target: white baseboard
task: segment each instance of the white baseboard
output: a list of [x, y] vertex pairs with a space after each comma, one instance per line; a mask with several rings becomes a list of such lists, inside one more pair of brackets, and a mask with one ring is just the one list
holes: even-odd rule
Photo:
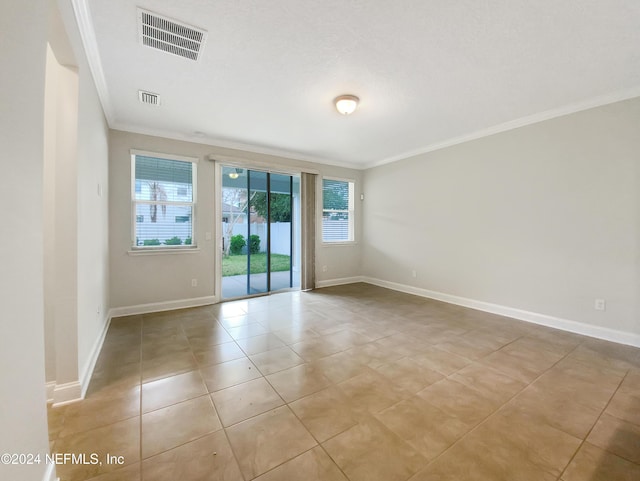
[[54, 382], [47, 383], [46, 387], [48, 401], [57, 406], [78, 401], [83, 399], [88, 388], [98, 358], [112, 319], [113, 317], [154, 312], [213, 304], [218, 301], [214, 296], [165, 302], [125, 307], [115, 308], [110, 309], [101, 331], [92, 348], [89, 358], [82, 369], [81, 375], [79, 380], [59, 385]]
[[60, 481], [60, 478], [57, 477], [55, 468], [55, 464], [51, 463], [46, 463], [46, 468], [42, 481]]
[[55, 381], [51, 381], [46, 383], [46, 389], [47, 403], [52, 403], [54, 399], [54, 392], [56, 384]]
[[640, 335], [623, 331], [583, 323], [519, 309], [452, 295], [392, 282], [369, 277], [363, 275], [357, 282], [364, 282], [381, 287], [457, 305], [516, 319], [587, 336], [640, 348]]
[[91, 351], [90, 356], [82, 370], [80, 380], [59, 385], [54, 381], [46, 383], [47, 402], [52, 402], [56, 406], [75, 402], [84, 399], [88, 387], [109, 326], [112, 317], [109, 314], [103, 325], [100, 334], [96, 340]]
[[203, 306], [217, 303], [218, 301], [217, 297], [213, 296], [208, 296], [204, 297], [153, 303], [112, 308], [109, 310], [110, 318], [124, 316], [141, 314], [165, 311], [177, 309]]
[[81, 392], [81, 398], [84, 399], [98, 358], [112, 318], [110, 310], [103, 324], [100, 334], [94, 343], [90, 355], [81, 372], [80, 383], [82, 387]]
[[74, 381], [68, 383], [60, 384], [56, 384], [53, 395], [53, 402], [54, 406], [58, 406], [78, 401], [82, 399], [82, 393], [83, 391], [82, 386], [79, 381]]
[[355, 283], [360, 282], [365, 282], [364, 277], [360, 276], [355, 276], [353, 277], [330, 279], [316, 282], [316, 287], [321, 288], [342, 285]]

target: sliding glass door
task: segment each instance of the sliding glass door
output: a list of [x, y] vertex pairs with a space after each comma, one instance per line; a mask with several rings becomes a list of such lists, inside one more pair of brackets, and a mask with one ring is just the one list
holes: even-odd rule
[[299, 287], [299, 247], [300, 243], [299, 214], [300, 183], [298, 176], [227, 166], [221, 166], [222, 247], [222, 298], [227, 299], [257, 295], [279, 290]]

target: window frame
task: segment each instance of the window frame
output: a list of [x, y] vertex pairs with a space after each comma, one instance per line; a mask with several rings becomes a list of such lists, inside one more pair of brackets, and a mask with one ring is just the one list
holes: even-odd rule
[[[355, 224], [355, 208], [356, 186], [356, 181], [351, 178], [344, 178], [328, 176], [322, 176], [320, 180], [320, 221], [321, 241], [324, 246], [348, 245], [357, 244]], [[342, 182], [349, 184], [349, 190], [348, 209], [346, 210], [324, 209], [324, 180]], [[334, 240], [325, 240], [324, 233], [324, 223], [323, 223], [325, 211], [343, 212], [347, 212], [348, 216], [348, 239]]]
[[[152, 251], [159, 252], [164, 251], [189, 250], [198, 250], [196, 230], [197, 188], [197, 172], [198, 158], [172, 154], [131, 149], [130, 151], [131, 183], [130, 191], [131, 211], [131, 229], [130, 252]], [[192, 165], [191, 185], [192, 191], [192, 198], [190, 202], [182, 201], [160, 201], [140, 200], [136, 199], [136, 156], [151, 157], [166, 160], [185, 162], [190, 162]], [[167, 245], [163, 244], [154, 246], [139, 246], [136, 241], [137, 235], [137, 208], [138, 204], [150, 205], [185, 206], [191, 207], [191, 235], [192, 243], [187, 245], [183, 244], [179, 245]]]

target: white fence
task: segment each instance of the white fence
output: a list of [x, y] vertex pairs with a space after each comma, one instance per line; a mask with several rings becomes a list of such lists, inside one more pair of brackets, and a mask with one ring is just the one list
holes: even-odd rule
[[164, 212], [161, 206], [157, 206], [155, 214], [155, 222], [151, 222], [151, 212], [149, 204], [138, 204], [136, 211], [136, 236], [138, 245], [142, 245], [145, 240], [157, 239], [162, 245], [167, 240], [176, 237], [180, 238], [183, 243], [192, 236], [191, 207], [168, 205]]
[[[277, 254], [290, 255], [291, 251], [291, 223], [287, 222], [280, 222], [276, 223], [271, 223], [271, 252]], [[248, 239], [247, 223], [234, 224], [232, 234], [228, 235], [229, 223], [223, 223], [222, 226], [225, 246], [229, 246], [230, 236], [241, 234], [247, 242]], [[251, 235], [258, 235], [260, 238], [260, 252], [266, 252], [267, 246], [267, 223], [250, 224]]]

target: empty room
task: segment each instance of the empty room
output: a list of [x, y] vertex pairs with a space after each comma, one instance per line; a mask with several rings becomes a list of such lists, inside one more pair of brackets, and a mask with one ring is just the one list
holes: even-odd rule
[[36, 0], [3, 3], [0, 130], [4, 172], [0, 194], [3, 203], [0, 450], [0, 479], [17, 481], [635, 481], [640, 477], [640, 4], [632, 0], [587, 1], [291, 1]]

